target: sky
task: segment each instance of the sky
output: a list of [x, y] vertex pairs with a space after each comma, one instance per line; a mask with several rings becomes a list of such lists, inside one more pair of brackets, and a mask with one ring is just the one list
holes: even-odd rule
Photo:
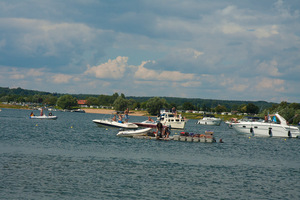
[[111, 95], [117, 92], [126, 96], [148, 96], [257, 101], [279, 102], [283, 101], [300, 103], [300, 0], [242, 0], [120, 0], [0, 0], [0, 87], [19, 88], [57, 93]]

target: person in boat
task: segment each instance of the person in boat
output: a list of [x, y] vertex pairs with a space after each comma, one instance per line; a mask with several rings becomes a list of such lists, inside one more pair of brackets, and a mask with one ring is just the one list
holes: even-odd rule
[[163, 132], [163, 137], [165, 138], [169, 138], [170, 132], [170, 130], [168, 126], [166, 126]]
[[264, 121], [267, 122], [268, 122], [268, 116], [266, 114], [264, 117]]
[[129, 108], [127, 108], [124, 112], [125, 122], [128, 122], [129, 118]]
[[163, 130], [163, 126], [161, 122], [158, 122], [156, 126], [156, 137], [157, 139], [162, 138]]
[[47, 115], [52, 116], [52, 112], [48, 112], [50, 113]]
[[153, 122], [155, 121], [151, 118], [150, 117], [149, 115], [148, 117], [148, 121]]
[[122, 115], [120, 113], [118, 121], [119, 123], [123, 123], [122, 119]]
[[30, 116], [35, 116], [33, 112], [31, 112]]
[[176, 108], [174, 106], [172, 109], [172, 113], [175, 115], [177, 115]]
[[114, 115], [114, 118], [113, 116], [112, 121], [118, 121], [116, 119], [116, 115]]

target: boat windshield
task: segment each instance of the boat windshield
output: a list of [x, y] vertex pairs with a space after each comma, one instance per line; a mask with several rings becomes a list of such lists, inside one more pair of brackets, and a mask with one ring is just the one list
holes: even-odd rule
[[243, 121], [248, 122], [251, 121], [249, 122], [253, 121], [252, 122], [256, 121], [260, 121], [264, 120], [258, 117], [248, 116], [245, 117], [240, 120]]

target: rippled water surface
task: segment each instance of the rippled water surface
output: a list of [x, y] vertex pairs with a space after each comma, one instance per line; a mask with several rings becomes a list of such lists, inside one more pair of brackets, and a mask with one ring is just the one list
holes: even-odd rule
[[[223, 123], [219, 126], [196, 125], [196, 120], [189, 120], [186, 127], [185, 131], [203, 134], [205, 130], [213, 130], [217, 141], [222, 138], [225, 143], [194, 143], [174, 141], [159, 141], [116, 137], [118, 129], [100, 127], [93, 123], [92, 119], [102, 119], [104, 115], [97, 114], [53, 112], [58, 116], [58, 120], [35, 120], [28, 117], [31, 111], [12, 109], [1, 109], [0, 118], [0, 199], [300, 199], [300, 139], [295, 139], [252, 137], [237, 134]], [[143, 121], [147, 117], [137, 117], [131, 116], [130, 121]], [[172, 135], [181, 132], [172, 130]]]

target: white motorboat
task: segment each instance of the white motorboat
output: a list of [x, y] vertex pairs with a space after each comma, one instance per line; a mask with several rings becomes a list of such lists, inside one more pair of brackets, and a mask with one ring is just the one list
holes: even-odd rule
[[57, 118], [57, 116], [49, 116], [43, 115], [41, 116], [31, 116], [28, 118], [33, 119], [47, 119], [56, 120]]
[[276, 120], [276, 122], [272, 121], [254, 120], [249, 120], [247, 121], [241, 120], [236, 123], [232, 123], [231, 125], [233, 129], [240, 133], [245, 134], [251, 134], [255, 136], [279, 137], [291, 137], [293, 138], [300, 137], [300, 132], [298, 127], [288, 125], [286, 120], [281, 116], [277, 113], [275, 114]]
[[159, 121], [165, 126], [168, 126], [172, 128], [173, 129], [184, 129], [185, 127], [186, 121], [181, 115], [177, 115], [177, 114], [171, 112], [161, 111], [161, 113], [159, 117], [156, 119]]
[[108, 126], [117, 128], [132, 129], [136, 129], [139, 127], [135, 124], [126, 122], [122, 122], [114, 121], [111, 119], [97, 119], [93, 120], [93, 122], [99, 125]]
[[152, 128], [142, 128], [144, 129], [130, 130], [122, 130], [118, 132], [117, 136], [127, 137], [140, 136], [144, 136], [151, 132]]
[[197, 124], [206, 125], [215, 125], [219, 126], [220, 125], [222, 120], [220, 119], [222, 118], [217, 118], [213, 115], [209, 115], [205, 116], [201, 119], [198, 120]]
[[57, 116], [53, 116], [51, 112], [50, 111], [48, 115], [45, 115], [44, 110], [44, 108], [40, 108], [40, 115], [35, 116], [33, 112], [32, 111], [29, 118], [32, 119], [47, 119], [56, 120], [57, 118]]
[[85, 110], [79, 109], [75, 109], [77, 110], [71, 110], [71, 112], [84, 113], [85, 113]]
[[145, 127], [156, 128], [156, 126], [158, 122], [154, 121], [144, 120], [146, 121], [138, 122], [134, 122], [134, 124], [138, 125], [140, 127]]

